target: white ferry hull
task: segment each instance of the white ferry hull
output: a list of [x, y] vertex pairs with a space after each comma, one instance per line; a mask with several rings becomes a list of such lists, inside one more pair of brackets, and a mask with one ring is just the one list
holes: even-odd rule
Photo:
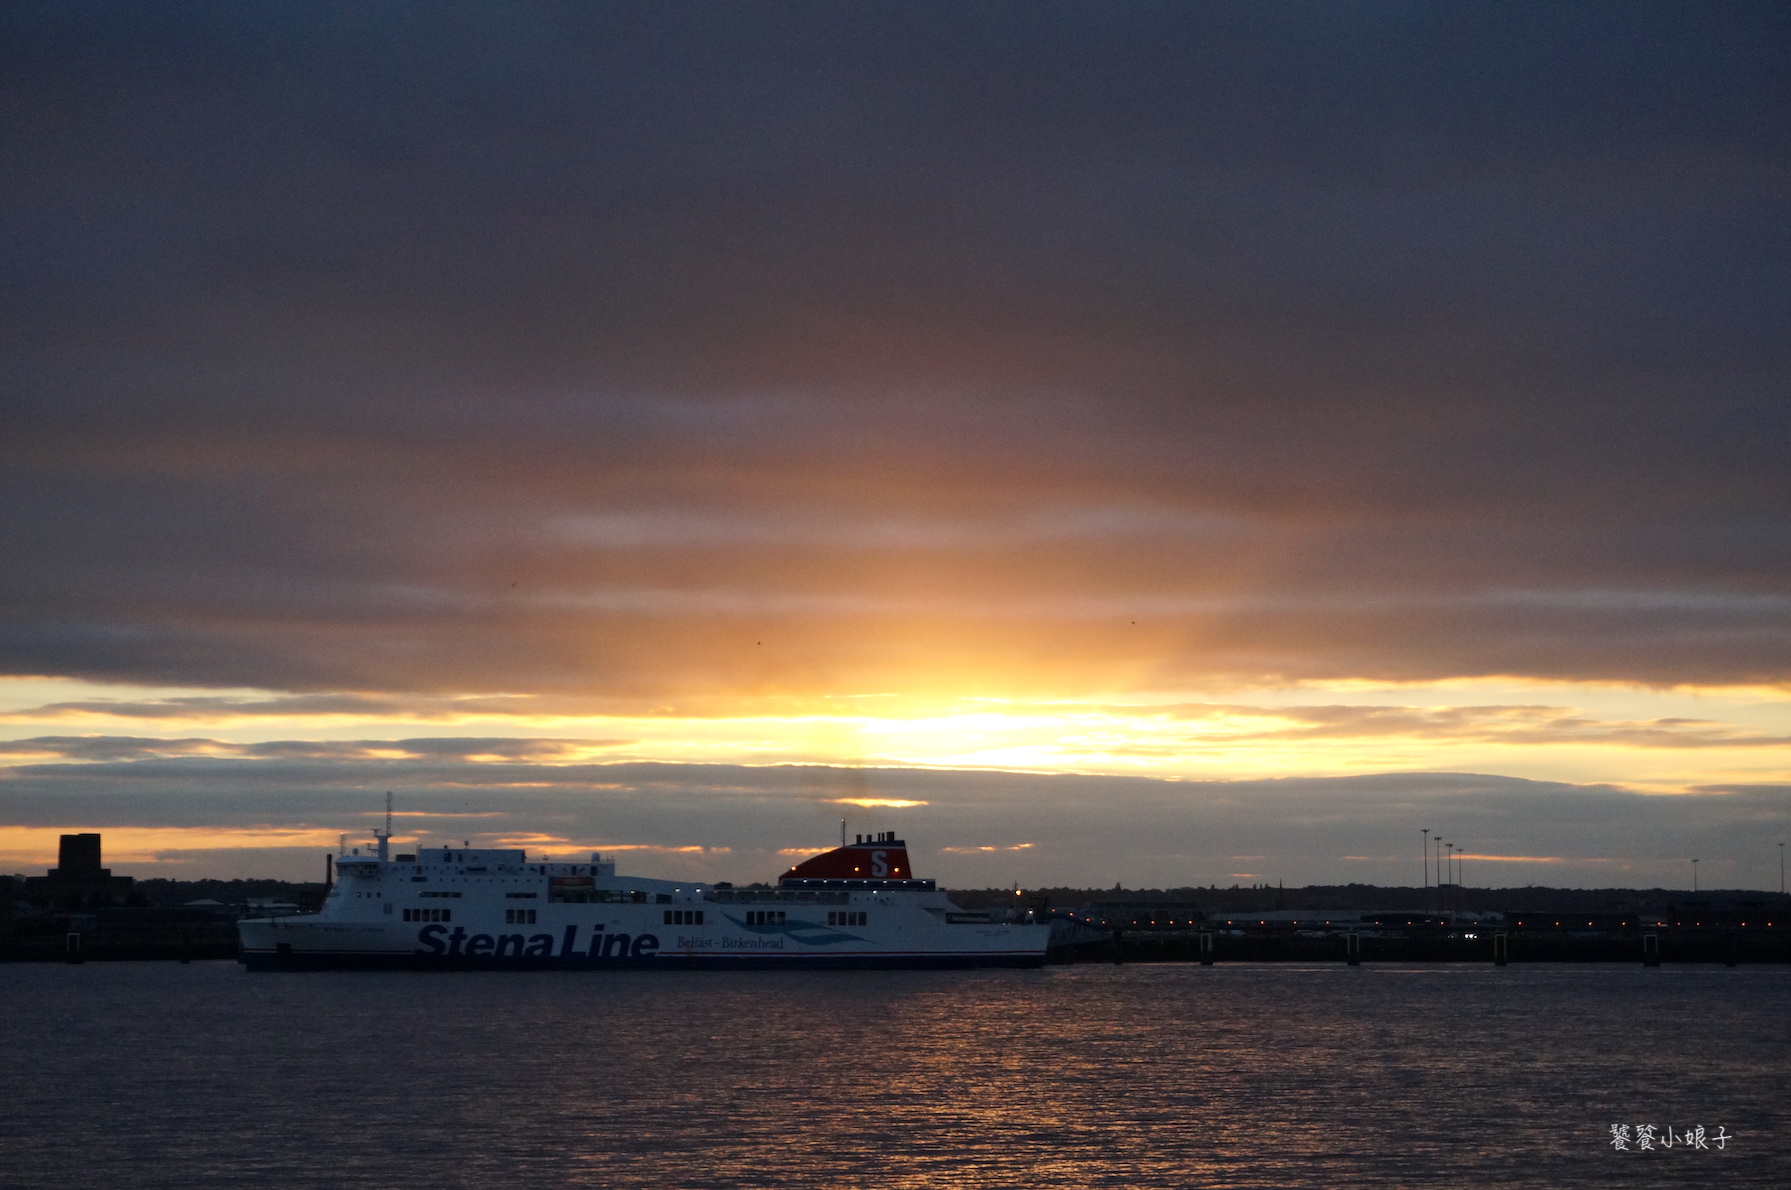
[[868, 844], [823, 859], [865, 867], [886, 865], [901, 876], [813, 878], [786, 875], [778, 887], [743, 888], [615, 875], [613, 864], [528, 863], [522, 852], [432, 849], [413, 856], [344, 858], [338, 865], [340, 878], [319, 914], [240, 921], [241, 961], [251, 969], [603, 969], [618, 968], [789, 969], [1041, 967], [1050, 937], [1049, 924], [961, 911], [931, 884], [907, 875], [905, 851]]
[[664, 929], [647, 922], [631, 931], [627, 920], [606, 922], [600, 931], [587, 922], [520, 928], [514, 926], [466, 927], [459, 941], [442, 925], [394, 929], [381, 923], [334, 922], [310, 915], [240, 922], [241, 960], [249, 969], [617, 969], [621, 968], [744, 969], [791, 968], [820, 969], [1042, 967], [1051, 929], [1043, 923], [940, 926], [963, 935], [926, 945], [919, 939], [885, 941], [873, 938], [843, 943], [806, 942], [792, 930], [771, 936], [739, 930]]

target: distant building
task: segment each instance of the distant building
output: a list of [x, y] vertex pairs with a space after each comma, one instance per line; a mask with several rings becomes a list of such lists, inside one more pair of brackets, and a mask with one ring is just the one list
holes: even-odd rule
[[1500, 922], [1504, 915], [1494, 912], [1466, 911], [1434, 912], [1398, 910], [1309, 909], [1224, 912], [1208, 909], [1194, 902], [1159, 900], [1100, 901], [1068, 911], [1067, 919], [1085, 926], [1103, 929], [1171, 931], [1241, 930], [1266, 931], [1355, 931], [1402, 927], [1445, 927]]
[[1190, 928], [1204, 922], [1207, 915], [1201, 906], [1193, 902], [1162, 900], [1108, 900], [1081, 906], [1069, 912], [1070, 919], [1089, 925], [1106, 928]]
[[59, 864], [42, 877], [28, 877], [25, 881], [26, 899], [57, 905], [93, 905], [110, 903], [113, 899], [128, 896], [133, 890], [134, 878], [112, 875], [109, 869], [102, 867], [101, 835], [97, 833], [60, 835]]

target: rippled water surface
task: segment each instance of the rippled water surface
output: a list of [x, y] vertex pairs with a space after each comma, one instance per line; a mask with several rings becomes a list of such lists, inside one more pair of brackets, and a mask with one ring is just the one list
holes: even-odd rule
[[[0, 966], [6, 1042], [0, 1061], [0, 1183], [11, 1186], [989, 1187], [1791, 1185], [1791, 968], [1349, 967], [1142, 965], [967, 973], [244, 973], [232, 963]], [[1613, 1122], [1727, 1129], [1726, 1149], [1615, 1152], [1608, 1140]]]

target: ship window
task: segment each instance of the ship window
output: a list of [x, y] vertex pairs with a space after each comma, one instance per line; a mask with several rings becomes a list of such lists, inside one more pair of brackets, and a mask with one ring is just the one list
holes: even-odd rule
[[704, 925], [704, 911], [698, 910], [666, 910], [664, 914], [664, 924], [673, 925]]
[[786, 920], [786, 911], [747, 911], [747, 924], [754, 925], [781, 924]]
[[506, 909], [506, 924], [536, 924], [537, 910], [531, 909]]
[[451, 910], [420, 908], [404, 910], [404, 920], [434, 922], [451, 920]]
[[508, 899], [536, 899], [539, 895], [534, 892], [512, 892], [505, 894]]
[[868, 924], [868, 913], [860, 911], [841, 911], [828, 913], [828, 925], [851, 926], [863, 926]]

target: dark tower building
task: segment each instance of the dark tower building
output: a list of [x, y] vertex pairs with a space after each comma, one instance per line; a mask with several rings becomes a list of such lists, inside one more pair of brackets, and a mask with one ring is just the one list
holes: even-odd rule
[[114, 898], [129, 896], [135, 881], [129, 877], [113, 877], [110, 870], [101, 866], [101, 835], [97, 833], [68, 834], [60, 837], [59, 866], [50, 870], [46, 876], [27, 878], [25, 894], [30, 899], [59, 905], [106, 904]]
[[109, 878], [110, 871], [101, 867], [101, 836], [98, 832], [60, 836], [59, 867], [49, 871], [49, 877], [67, 880]]

